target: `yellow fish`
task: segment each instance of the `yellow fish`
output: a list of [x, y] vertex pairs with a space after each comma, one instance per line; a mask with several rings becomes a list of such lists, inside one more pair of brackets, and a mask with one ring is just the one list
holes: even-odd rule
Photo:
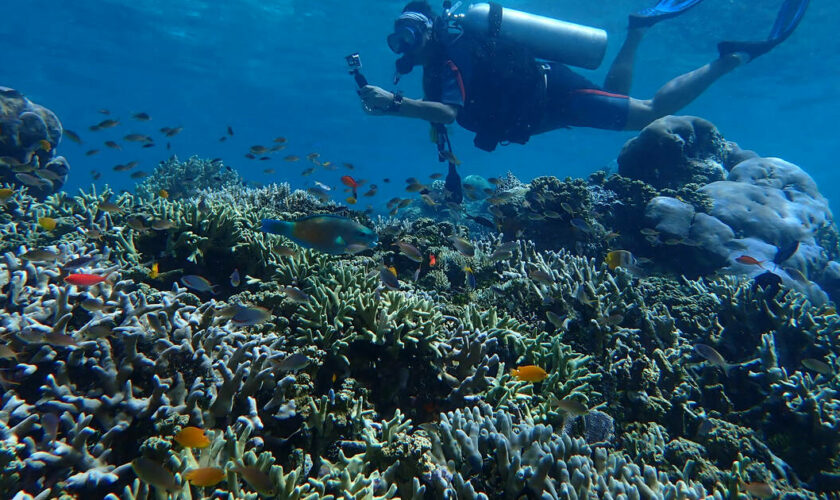
[[56, 219], [49, 217], [42, 217], [38, 219], [38, 223], [44, 230], [51, 231], [55, 229], [57, 225]]
[[158, 278], [159, 274], [159, 263], [155, 262], [151, 267], [151, 269], [149, 273], [148, 274], [149, 278], [154, 279]]

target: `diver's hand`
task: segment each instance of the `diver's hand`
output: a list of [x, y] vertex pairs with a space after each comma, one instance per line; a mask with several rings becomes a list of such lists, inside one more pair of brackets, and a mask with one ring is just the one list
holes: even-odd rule
[[367, 114], [374, 115], [384, 115], [393, 102], [394, 94], [376, 86], [366, 85], [357, 91], [362, 101], [362, 108]]

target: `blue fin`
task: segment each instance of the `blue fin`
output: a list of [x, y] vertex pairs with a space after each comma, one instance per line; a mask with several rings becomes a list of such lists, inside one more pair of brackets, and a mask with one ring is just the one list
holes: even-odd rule
[[723, 41], [718, 44], [718, 49], [721, 56], [736, 53], [743, 53], [749, 56], [750, 61], [764, 54], [788, 38], [797, 27], [809, 5], [810, 0], [785, 0], [779, 11], [775, 22], [767, 39], [759, 41]]
[[656, 6], [643, 9], [629, 16], [629, 22], [630, 28], [643, 27], [649, 27], [662, 20], [674, 17], [686, 11], [699, 3], [703, 0], [660, 0]]

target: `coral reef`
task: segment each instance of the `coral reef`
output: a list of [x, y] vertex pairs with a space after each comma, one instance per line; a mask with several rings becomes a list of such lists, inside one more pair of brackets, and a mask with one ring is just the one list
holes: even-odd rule
[[57, 155], [55, 150], [60, 142], [63, 130], [58, 118], [52, 111], [31, 101], [18, 91], [7, 87], [0, 87], [0, 181], [19, 186], [28, 186], [30, 194], [40, 199], [51, 193], [58, 192], [66, 182], [69, 171], [69, 165], [65, 158]]
[[[247, 187], [233, 177], [218, 183], [219, 165], [195, 158], [163, 165], [158, 181], [145, 180], [136, 194], [91, 190], [72, 196], [60, 192], [39, 200], [26, 188], [16, 188], [0, 208], [0, 386], [0, 497], [7, 498], [321, 498], [745, 498], [757, 484], [779, 497], [816, 498], [836, 491], [840, 417], [837, 395], [840, 315], [799, 286], [762, 286], [745, 274], [691, 278], [668, 273], [681, 253], [702, 252], [718, 238], [697, 236], [694, 225], [725, 226], [739, 239], [753, 228], [709, 186], [651, 184], [621, 175], [594, 174], [590, 181], [541, 177], [525, 185], [510, 176], [480, 188], [467, 212], [430, 210], [427, 217], [376, 219], [283, 185]], [[703, 163], [709, 141], [731, 152], [717, 159], [729, 183], [786, 191], [810, 223], [799, 230], [800, 246], [788, 265], [831, 266], [833, 223], [803, 171], [777, 160], [753, 157], [734, 166], [731, 158], [751, 156], [726, 145], [701, 121], [684, 130], [674, 118], [668, 131], [689, 134], [691, 166]], [[291, 220], [314, 214], [346, 216], [378, 232], [379, 246], [352, 254], [326, 255], [259, 230], [261, 218]], [[605, 252], [626, 247], [638, 256], [617, 266], [604, 261]], [[185, 178], [202, 178], [177, 197], [158, 196]], [[181, 436], [187, 426], [199, 428], [208, 443], [189, 443]], [[42, 216], [58, 221], [49, 232], [37, 224]], [[211, 471], [218, 482], [199, 480], [198, 471]], [[709, 259], [703, 265], [712, 270], [730, 263]], [[769, 222], [783, 213], [766, 213], [753, 205]]]

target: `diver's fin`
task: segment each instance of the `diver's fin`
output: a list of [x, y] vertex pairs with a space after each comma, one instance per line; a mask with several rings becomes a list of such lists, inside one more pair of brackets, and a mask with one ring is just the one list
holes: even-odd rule
[[662, 20], [674, 17], [684, 12], [690, 8], [700, 3], [703, 0], [660, 0], [655, 7], [646, 8], [629, 15], [629, 28], [647, 27], [651, 26]]
[[789, 37], [793, 32], [800, 22], [811, 0], [785, 0], [779, 11], [775, 22], [767, 39], [760, 41], [723, 41], [718, 44], [718, 49], [721, 57], [735, 53], [747, 54], [750, 61], [766, 53]]

